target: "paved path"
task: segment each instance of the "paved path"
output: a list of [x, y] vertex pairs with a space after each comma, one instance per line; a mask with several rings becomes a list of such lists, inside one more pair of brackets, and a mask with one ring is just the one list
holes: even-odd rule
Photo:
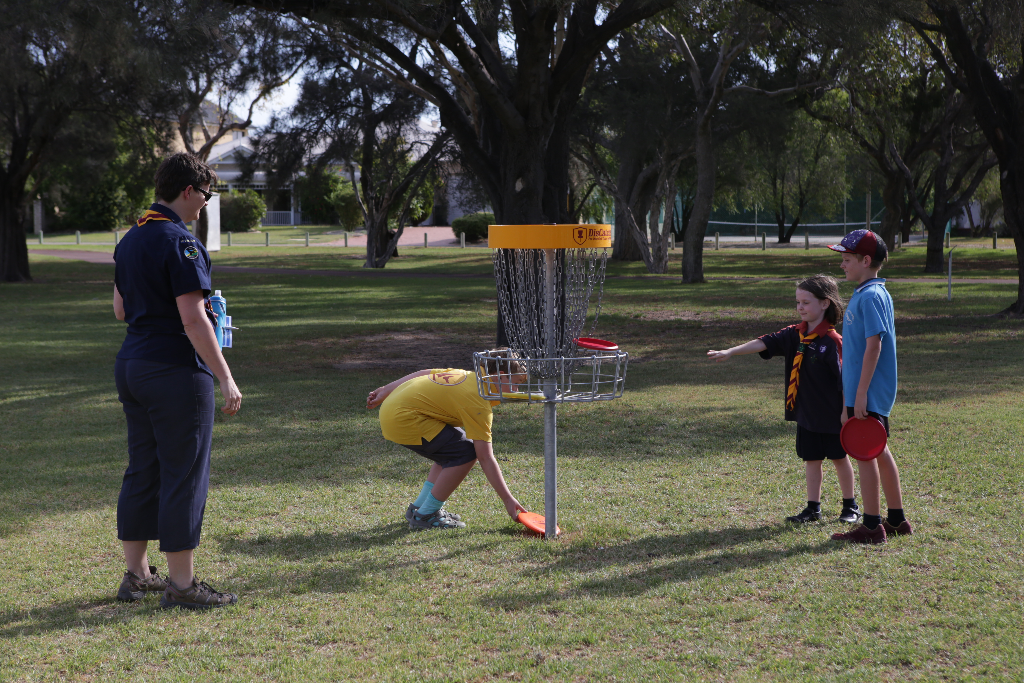
[[[214, 272], [307, 276], [421, 278], [491, 278], [492, 274], [463, 274], [429, 273], [382, 269], [363, 269], [341, 270], [253, 267], [218, 265], [214, 264]], [[71, 250], [29, 249], [30, 253], [95, 263], [109, 264], [113, 262], [112, 253]], [[706, 278], [711, 281], [760, 282], [795, 282], [800, 278], [770, 278], [721, 276]], [[1018, 279], [996, 278], [954, 278], [954, 284], [1018, 284]], [[948, 282], [944, 277], [922, 278], [887, 278], [889, 282], [906, 283], [932, 283], [944, 285]], [[610, 275], [607, 279], [645, 279], [678, 280], [679, 275], [638, 275]]]

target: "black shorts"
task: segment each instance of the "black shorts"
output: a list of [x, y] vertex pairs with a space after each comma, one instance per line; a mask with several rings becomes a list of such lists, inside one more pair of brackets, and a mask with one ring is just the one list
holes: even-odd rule
[[[890, 436], [889, 420], [887, 416], [883, 416], [877, 413], [868, 411], [868, 415], [876, 418], [881, 421], [885, 428], [887, 437]], [[847, 406], [846, 409], [848, 418], [854, 418], [854, 408]]]
[[476, 454], [473, 440], [467, 438], [463, 429], [446, 424], [438, 434], [429, 441], [422, 439], [422, 446], [404, 445], [416, 453], [437, 463], [443, 468], [455, 467], [471, 462], [476, 459]]
[[834, 434], [815, 432], [798, 425], [797, 429], [796, 450], [799, 457], [805, 461], [818, 461], [826, 459], [833, 460], [840, 460], [848, 456], [841, 443], [839, 434]]

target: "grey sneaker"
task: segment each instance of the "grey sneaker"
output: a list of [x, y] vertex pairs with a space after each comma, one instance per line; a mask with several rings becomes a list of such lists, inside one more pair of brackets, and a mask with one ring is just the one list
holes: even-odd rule
[[439, 510], [430, 515], [421, 515], [417, 512], [413, 514], [412, 518], [409, 524], [411, 530], [418, 531], [436, 529], [458, 529], [465, 528], [466, 524], [461, 521], [443, 513], [443, 510]]
[[203, 610], [231, 605], [237, 603], [237, 595], [219, 592], [204, 582], [198, 582], [194, 577], [191, 586], [184, 590], [179, 590], [169, 581], [160, 602], [162, 608], [167, 609], [177, 607], [193, 610]]
[[158, 575], [155, 566], [149, 566], [150, 577], [143, 579], [130, 571], [126, 571], [117, 593], [117, 600], [124, 602], [135, 602], [140, 600], [144, 597], [146, 592], [164, 591], [167, 587], [168, 581]]
[[[405, 515], [406, 521], [411, 524], [413, 516], [418, 508], [415, 504], [410, 504], [407, 509]], [[446, 509], [442, 508], [440, 511], [442, 515], [447, 516], [447, 517], [456, 521], [460, 521], [461, 519], [460, 515], [448, 512]]]

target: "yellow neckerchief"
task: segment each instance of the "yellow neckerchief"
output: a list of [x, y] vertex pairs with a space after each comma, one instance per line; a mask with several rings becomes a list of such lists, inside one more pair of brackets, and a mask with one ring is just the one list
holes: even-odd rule
[[786, 397], [786, 408], [789, 412], [794, 410], [799, 384], [799, 373], [803, 358], [803, 353], [806, 347], [806, 343], [817, 338], [823, 334], [827, 335], [830, 331], [834, 330], [834, 326], [823, 320], [810, 334], [804, 334], [807, 330], [807, 323], [803, 322], [798, 326], [799, 342], [792, 366]]
[[161, 213], [153, 210], [148, 210], [137, 220], [137, 226], [141, 226], [150, 221], [172, 221], [172, 219]]

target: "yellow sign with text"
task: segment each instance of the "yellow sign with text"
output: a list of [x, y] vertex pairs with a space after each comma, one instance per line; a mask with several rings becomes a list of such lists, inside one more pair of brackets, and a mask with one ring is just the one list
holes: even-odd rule
[[611, 226], [607, 224], [540, 224], [538, 225], [490, 225], [488, 232], [488, 247], [493, 248], [528, 249], [604, 248], [610, 248], [612, 244]]

